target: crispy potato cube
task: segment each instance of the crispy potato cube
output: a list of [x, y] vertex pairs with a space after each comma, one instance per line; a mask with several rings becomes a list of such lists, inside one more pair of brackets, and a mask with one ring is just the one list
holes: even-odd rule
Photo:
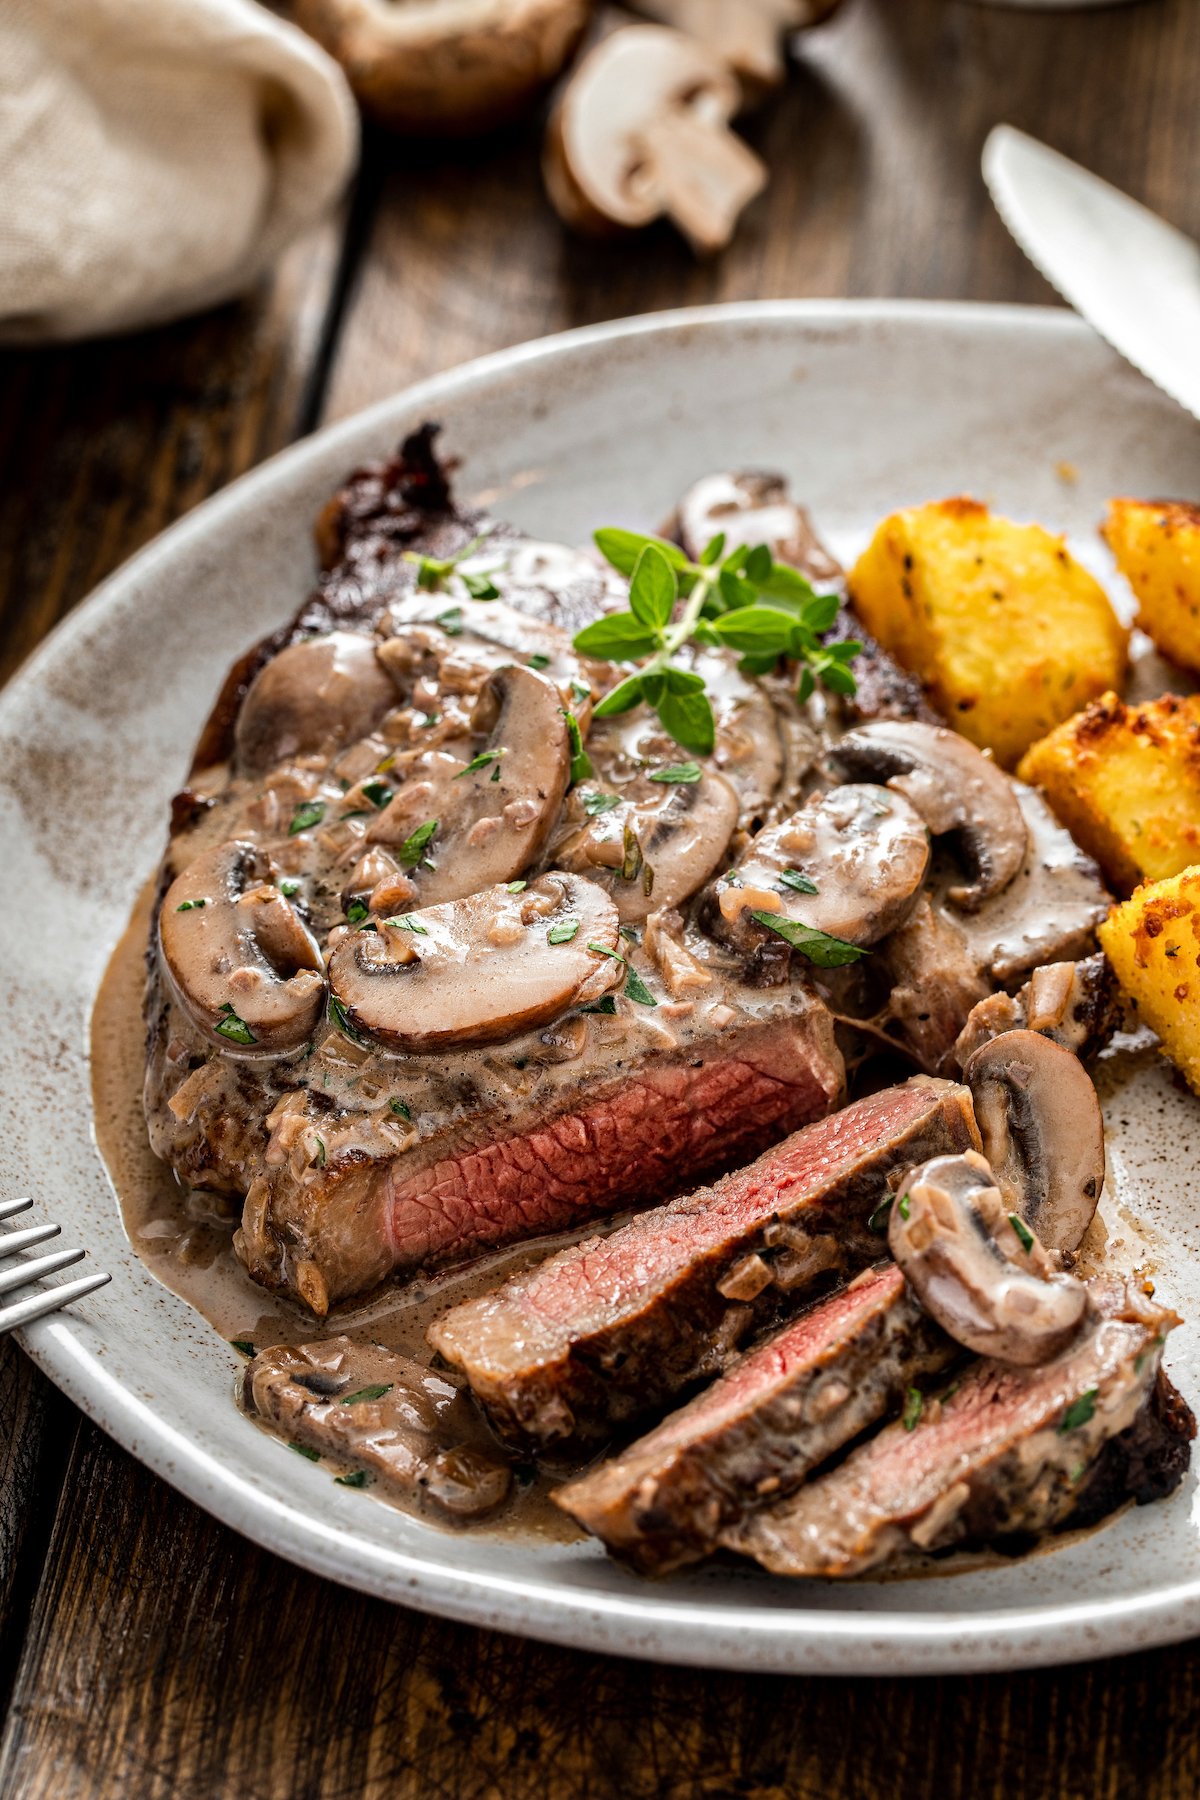
[[1032, 746], [1019, 765], [1019, 778], [1042, 789], [1053, 810], [1083, 848], [1099, 862], [1115, 892], [1127, 894], [1141, 881], [1171, 877], [1200, 859], [1200, 696], [1167, 696], [1139, 706], [1127, 706], [1110, 692]]
[[1129, 639], [1098, 582], [1072, 558], [1062, 541], [1036, 525], [1019, 525], [993, 515], [979, 502], [961, 497], [898, 512], [883, 521], [849, 576], [854, 605], [865, 626], [909, 670], [919, 675], [947, 720], [978, 746], [991, 749], [1005, 767], [1012, 767], [1029, 745], [1093, 698], [1123, 683]]
[[1157, 1033], [1166, 1052], [1196, 1092], [1200, 1094], [1200, 867], [1192, 867], [1170, 878], [1141, 887], [1130, 899], [1116, 906], [1098, 930], [1101, 943], [1126, 995], [1135, 1002], [1138, 1017]]
[[1200, 506], [1179, 502], [1157, 502], [1118, 498], [1111, 501], [1103, 533], [1123, 574], [1128, 580], [1140, 605], [1137, 621], [1163, 655], [1180, 666], [1200, 676]]

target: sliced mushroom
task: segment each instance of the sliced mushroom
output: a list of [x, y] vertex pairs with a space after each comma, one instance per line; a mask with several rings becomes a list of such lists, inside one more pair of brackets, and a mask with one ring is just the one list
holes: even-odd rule
[[818, 23], [833, 12], [841, 0], [637, 0], [633, 9], [701, 40], [733, 68], [752, 98], [760, 90], [780, 86], [787, 72], [784, 50], [787, 35]]
[[714, 929], [732, 942], [757, 941], [769, 928], [753, 918], [755, 911], [775, 914], [861, 946], [869, 946], [902, 924], [916, 905], [929, 863], [929, 833], [915, 808], [899, 794], [877, 786], [849, 784], [813, 797], [787, 821], [759, 833], [738, 865], [714, 885], [715, 908]]
[[265, 851], [251, 843], [234, 840], [202, 854], [175, 879], [164, 897], [159, 919], [159, 942], [163, 961], [185, 1010], [227, 1049], [286, 1050], [306, 1041], [319, 1015], [326, 990], [320, 948], [291, 904], [269, 880], [270, 863]]
[[421, 4], [395, 4], [393, 0], [295, 0], [295, 20], [341, 62], [364, 110], [389, 128], [421, 135], [457, 135], [489, 129], [517, 117], [557, 75], [576, 47], [591, 12], [590, 0], [426, 0]]
[[1073, 1053], [1051, 1039], [1028, 1029], [1006, 1032], [971, 1053], [962, 1074], [970, 1090], [985, 1152], [1009, 1209], [1018, 1211], [1046, 1245], [1059, 1252], [1076, 1250], [1093, 1218], [1103, 1186], [1105, 1169], [1104, 1130], [1099, 1102], [1091, 1078]]
[[[602, 783], [588, 784], [571, 804], [566, 833], [554, 847], [554, 862], [602, 885], [611, 896], [624, 923], [641, 923], [652, 912], [681, 905], [705, 883], [722, 860], [738, 820], [738, 797], [729, 782], [710, 768], [699, 768], [694, 780], [655, 783], [652, 771], [639, 773], [609, 793]], [[601, 800], [606, 809], [588, 816], [587, 808]]]
[[693, 484], [678, 505], [677, 524], [680, 540], [689, 557], [698, 558], [712, 538], [723, 533], [729, 545], [766, 543], [777, 561], [796, 567], [816, 584], [842, 584], [843, 572], [818, 539], [806, 510], [792, 498], [786, 481], [780, 474], [764, 471], [742, 471], [710, 475]]
[[973, 911], [1012, 882], [1024, 862], [1029, 840], [1025, 819], [1008, 778], [992, 761], [962, 737], [948, 729], [909, 721], [877, 720], [846, 733], [830, 753], [834, 765], [852, 779], [878, 779], [910, 800], [935, 836], [956, 833], [973, 867], [974, 880], [948, 889], [949, 900], [966, 911]]
[[591, 232], [643, 227], [666, 213], [700, 253], [712, 253], [728, 244], [741, 211], [765, 187], [766, 165], [727, 127], [741, 100], [738, 82], [728, 65], [704, 43], [658, 25], [620, 28], [593, 48], [576, 67], [548, 124], [542, 167], [551, 202], [567, 224]]
[[451, 900], [523, 874], [540, 856], [567, 790], [571, 757], [567, 722], [559, 693], [551, 681], [531, 669], [509, 664], [494, 671], [483, 683], [471, 717], [474, 734], [461, 756], [447, 749], [398, 753], [386, 777], [400, 786], [366, 834], [368, 843], [394, 847], [425, 905]]
[[1087, 1289], [1078, 1279], [1058, 1273], [1033, 1231], [1015, 1224], [986, 1159], [974, 1151], [934, 1158], [907, 1174], [889, 1214], [888, 1247], [924, 1307], [952, 1338], [971, 1351], [1026, 1368], [1048, 1362], [1067, 1348], [1078, 1333], [1088, 1309]]
[[306, 639], [288, 646], [263, 667], [246, 693], [236, 723], [235, 742], [238, 767], [245, 774], [259, 774], [298, 754], [331, 750], [366, 736], [396, 701], [396, 689], [376, 657], [376, 640], [358, 633], [336, 631], [322, 637]]
[[548, 1023], [570, 1007], [591, 1002], [616, 984], [623, 971], [618, 952], [618, 917], [610, 900], [596, 884], [556, 872], [544, 875], [514, 894], [504, 885], [381, 923], [377, 932], [360, 931], [341, 940], [329, 963], [330, 984], [351, 1025], [402, 1051], [425, 1053], [453, 1046], [499, 1042]]
[[1108, 1042], [1119, 1020], [1119, 998], [1115, 978], [1104, 954], [1099, 953], [1078, 961], [1058, 961], [1038, 967], [1016, 995], [996, 993], [973, 1007], [953, 1048], [954, 1063], [960, 1068], [977, 1048], [1006, 1032], [1025, 1028], [1051, 1038], [1083, 1061], [1092, 1057]]

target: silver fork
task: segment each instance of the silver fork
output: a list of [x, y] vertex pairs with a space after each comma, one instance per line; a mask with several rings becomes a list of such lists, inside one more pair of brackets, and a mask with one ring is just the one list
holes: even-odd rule
[[[0, 1335], [60, 1309], [109, 1282], [112, 1278], [106, 1273], [94, 1273], [54, 1287], [44, 1288], [24, 1299], [0, 1306]], [[0, 1296], [4, 1296], [80, 1261], [86, 1254], [85, 1249], [58, 1251], [31, 1259], [20, 1260], [0, 1269]], [[59, 1225], [47, 1224], [9, 1232], [0, 1232], [0, 1262], [60, 1234]], [[0, 1222], [29, 1209], [33, 1203], [29, 1197], [0, 1202]]]

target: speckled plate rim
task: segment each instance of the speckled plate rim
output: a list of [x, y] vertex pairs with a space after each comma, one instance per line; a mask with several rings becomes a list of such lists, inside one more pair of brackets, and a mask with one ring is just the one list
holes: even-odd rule
[[[194, 1501], [260, 1545], [330, 1579], [450, 1618], [584, 1648], [674, 1663], [780, 1672], [908, 1674], [1035, 1666], [1150, 1647], [1200, 1632], [1200, 1577], [1116, 1598], [992, 1609], [949, 1607], [934, 1614], [706, 1604], [648, 1584], [633, 1596], [580, 1590], [475, 1570], [462, 1576], [452, 1566], [454, 1540], [431, 1531], [428, 1557], [382, 1548], [263, 1492], [253, 1480], [218, 1462], [105, 1368], [103, 1334], [90, 1319], [65, 1313], [21, 1332], [20, 1343], [46, 1375], [122, 1446]], [[132, 575], [143, 581], [168, 562], [208, 544], [223, 524], [288, 488], [317, 461], [337, 468], [394, 432], [471, 392], [516, 380], [534, 366], [620, 340], [664, 334], [699, 334], [714, 326], [791, 325], [818, 350], [821, 330], [880, 325], [1004, 333], [1059, 348], [1064, 356], [1093, 335], [1076, 317], [1059, 309], [979, 306], [958, 303], [817, 301], [744, 303], [649, 315], [569, 332], [491, 355], [422, 382], [281, 452], [190, 513], [126, 563], [50, 635], [0, 696], [0, 723], [17, 695], [42, 682], [103, 615], [124, 607]]]

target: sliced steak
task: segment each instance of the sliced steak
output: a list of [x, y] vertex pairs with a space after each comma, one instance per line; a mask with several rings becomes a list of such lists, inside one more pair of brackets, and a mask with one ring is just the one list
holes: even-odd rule
[[1158, 1371], [1166, 1334], [1179, 1320], [1147, 1299], [1134, 1285], [1113, 1281], [1092, 1284], [1095, 1318], [1068, 1352], [1040, 1368], [1022, 1369], [987, 1360], [973, 1364], [957, 1385], [926, 1402], [918, 1418], [892, 1424], [789, 1500], [722, 1534], [725, 1546], [752, 1557], [773, 1573], [800, 1576], [848, 1576], [900, 1562], [918, 1553], [1028, 1540], [1069, 1522], [1083, 1504], [1082, 1523], [1129, 1497], [1158, 1497], [1179, 1479], [1185, 1466], [1189, 1415], [1182, 1402], [1164, 1404]]
[[429, 1510], [444, 1517], [468, 1521], [494, 1511], [509, 1495], [512, 1472], [481, 1426], [477, 1413], [459, 1384], [391, 1351], [339, 1337], [304, 1346], [279, 1346], [258, 1351], [244, 1371], [243, 1402], [247, 1410], [292, 1444], [342, 1464], [352, 1476], [347, 1485], [375, 1485], [395, 1498], [426, 1503]]
[[553, 1499], [619, 1556], [646, 1574], [663, 1574], [713, 1551], [721, 1533], [797, 1489], [816, 1466], [899, 1405], [911, 1383], [945, 1368], [960, 1352], [920, 1306], [897, 1267], [890, 1263], [865, 1272], [846, 1288], [820, 1302], [737, 1360], [720, 1379], [637, 1443], [558, 1490]]
[[882, 1240], [868, 1223], [887, 1194], [887, 1179], [931, 1155], [974, 1147], [977, 1135], [967, 1090], [947, 1082], [920, 1077], [902, 1086], [871, 1095], [806, 1129], [718, 1183], [637, 1218], [605, 1238], [592, 1238], [511, 1279], [497, 1291], [455, 1307], [432, 1326], [429, 1339], [447, 1360], [461, 1369], [502, 1435], [543, 1450], [569, 1440], [594, 1441], [671, 1400], [700, 1377], [713, 1373], [753, 1325], [790, 1309], [830, 1272], [854, 1272], [878, 1257]]

